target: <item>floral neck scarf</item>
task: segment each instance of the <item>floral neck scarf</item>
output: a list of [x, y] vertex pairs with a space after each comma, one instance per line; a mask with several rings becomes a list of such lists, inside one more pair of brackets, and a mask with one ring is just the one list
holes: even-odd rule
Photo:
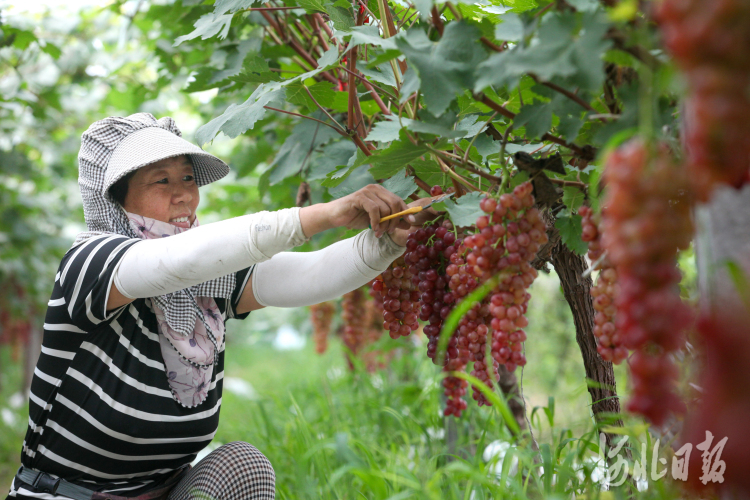
[[[212, 297], [199, 297], [195, 300], [206, 321], [196, 321], [193, 330], [186, 336], [172, 329], [168, 324], [165, 312], [154, 300], [146, 299], [156, 316], [159, 333], [159, 340], [167, 377], [173, 398], [185, 407], [195, 407], [206, 399], [212, 377], [218, 350], [224, 341], [224, 323], [217, 305]], [[197, 217], [189, 229], [180, 228], [171, 224], [131, 213], [127, 213], [131, 227], [141, 239], [157, 239], [178, 234], [198, 226]]]

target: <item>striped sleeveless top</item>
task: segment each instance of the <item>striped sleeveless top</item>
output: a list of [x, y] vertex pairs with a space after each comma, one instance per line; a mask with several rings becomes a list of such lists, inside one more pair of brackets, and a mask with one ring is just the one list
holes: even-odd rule
[[[135, 496], [157, 485], [175, 470], [191, 462], [212, 439], [218, 426], [222, 392], [224, 345], [220, 346], [218, 364], [214, 369], [206, 401], [192, 408], [186, 408], [172, 398], [159, 343], [156, 318], [149, 299], [138, 299], [107, 314], [106, 305], [114, 270], [127, 249], [141, 240], [117, 235], [106, 235], [92, 238], [70, 250], [60, 264], [45, 319], [42, 351], [33, 376], [29, 400], [29, 424], [22, 448], [22, 464], [89, 488], [124, 496]], [[236, 287], [230, 299], [214, 298], [225, 322], [230, 318], [244, 319], [248, 314], [237, 314], [235, 308], [252, 271], [251, 267], [236, 273]], [[36, 492], [16, 479], [7, 498], [46, 498], [60, 500], [65, 498]]]

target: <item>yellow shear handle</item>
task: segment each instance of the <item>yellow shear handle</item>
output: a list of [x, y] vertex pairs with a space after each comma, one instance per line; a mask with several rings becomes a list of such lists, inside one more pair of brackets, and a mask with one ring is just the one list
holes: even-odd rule
[[422, 211], [424, 207], [420, 206], [416, 206], [408, 209], [404, 211], [400, 212], [381, 218], [379, 222], [383, 222], [403, 215], [414, 214]]

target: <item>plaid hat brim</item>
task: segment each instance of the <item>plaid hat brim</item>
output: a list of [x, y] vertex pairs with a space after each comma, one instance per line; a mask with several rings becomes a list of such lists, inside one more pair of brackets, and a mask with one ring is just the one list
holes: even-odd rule
[[119, 143], [113, 151], [106, 168], [104, 179], [103, 193], [107, 193], [110, 187], [126, 174], [142, 167], [164, 159], [182, 155], [190, 155], [193, 164], [195, 178], [197, 186], [202, 186], [223, 178], [229, 173], [229, 166], [218, 158], [204, 151], [195, 145], [167, 130], [156, 126], [151, 126], [132, 132]]

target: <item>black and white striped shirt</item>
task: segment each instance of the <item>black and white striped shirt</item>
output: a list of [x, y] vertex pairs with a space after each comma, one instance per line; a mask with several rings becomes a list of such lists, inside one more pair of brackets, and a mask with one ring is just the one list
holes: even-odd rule
[[[222, 392], [224, 349], [222, 344], [206, 400], [194, 408], [186, 408], [172, 398], [158, 339], [157, 322], [149, 299], [139, 299], [107, 314], [105, 308], [114, 269], [126, 250], [140, 240], [117, 235], [93, 237], [69, 251], [61, 262], [45, 318], [42, 352], [32, 379], [29, 407], [29, 425], [22, 448], [22, 462], [25, 467], [43, 471], [87, 487], [124, 496], [131, 496], [151, 488], [176, 469], [193, 461], [197, 453], [211, 441], [217, 429]], [[238, 271], [231, 300], [215, 298], [223, 319], [245, 318], [247, 314], [237, 315], [235, 309], [252, 268]], [[15, 480], [8, 498], [62, 499], [35, 491]]]

